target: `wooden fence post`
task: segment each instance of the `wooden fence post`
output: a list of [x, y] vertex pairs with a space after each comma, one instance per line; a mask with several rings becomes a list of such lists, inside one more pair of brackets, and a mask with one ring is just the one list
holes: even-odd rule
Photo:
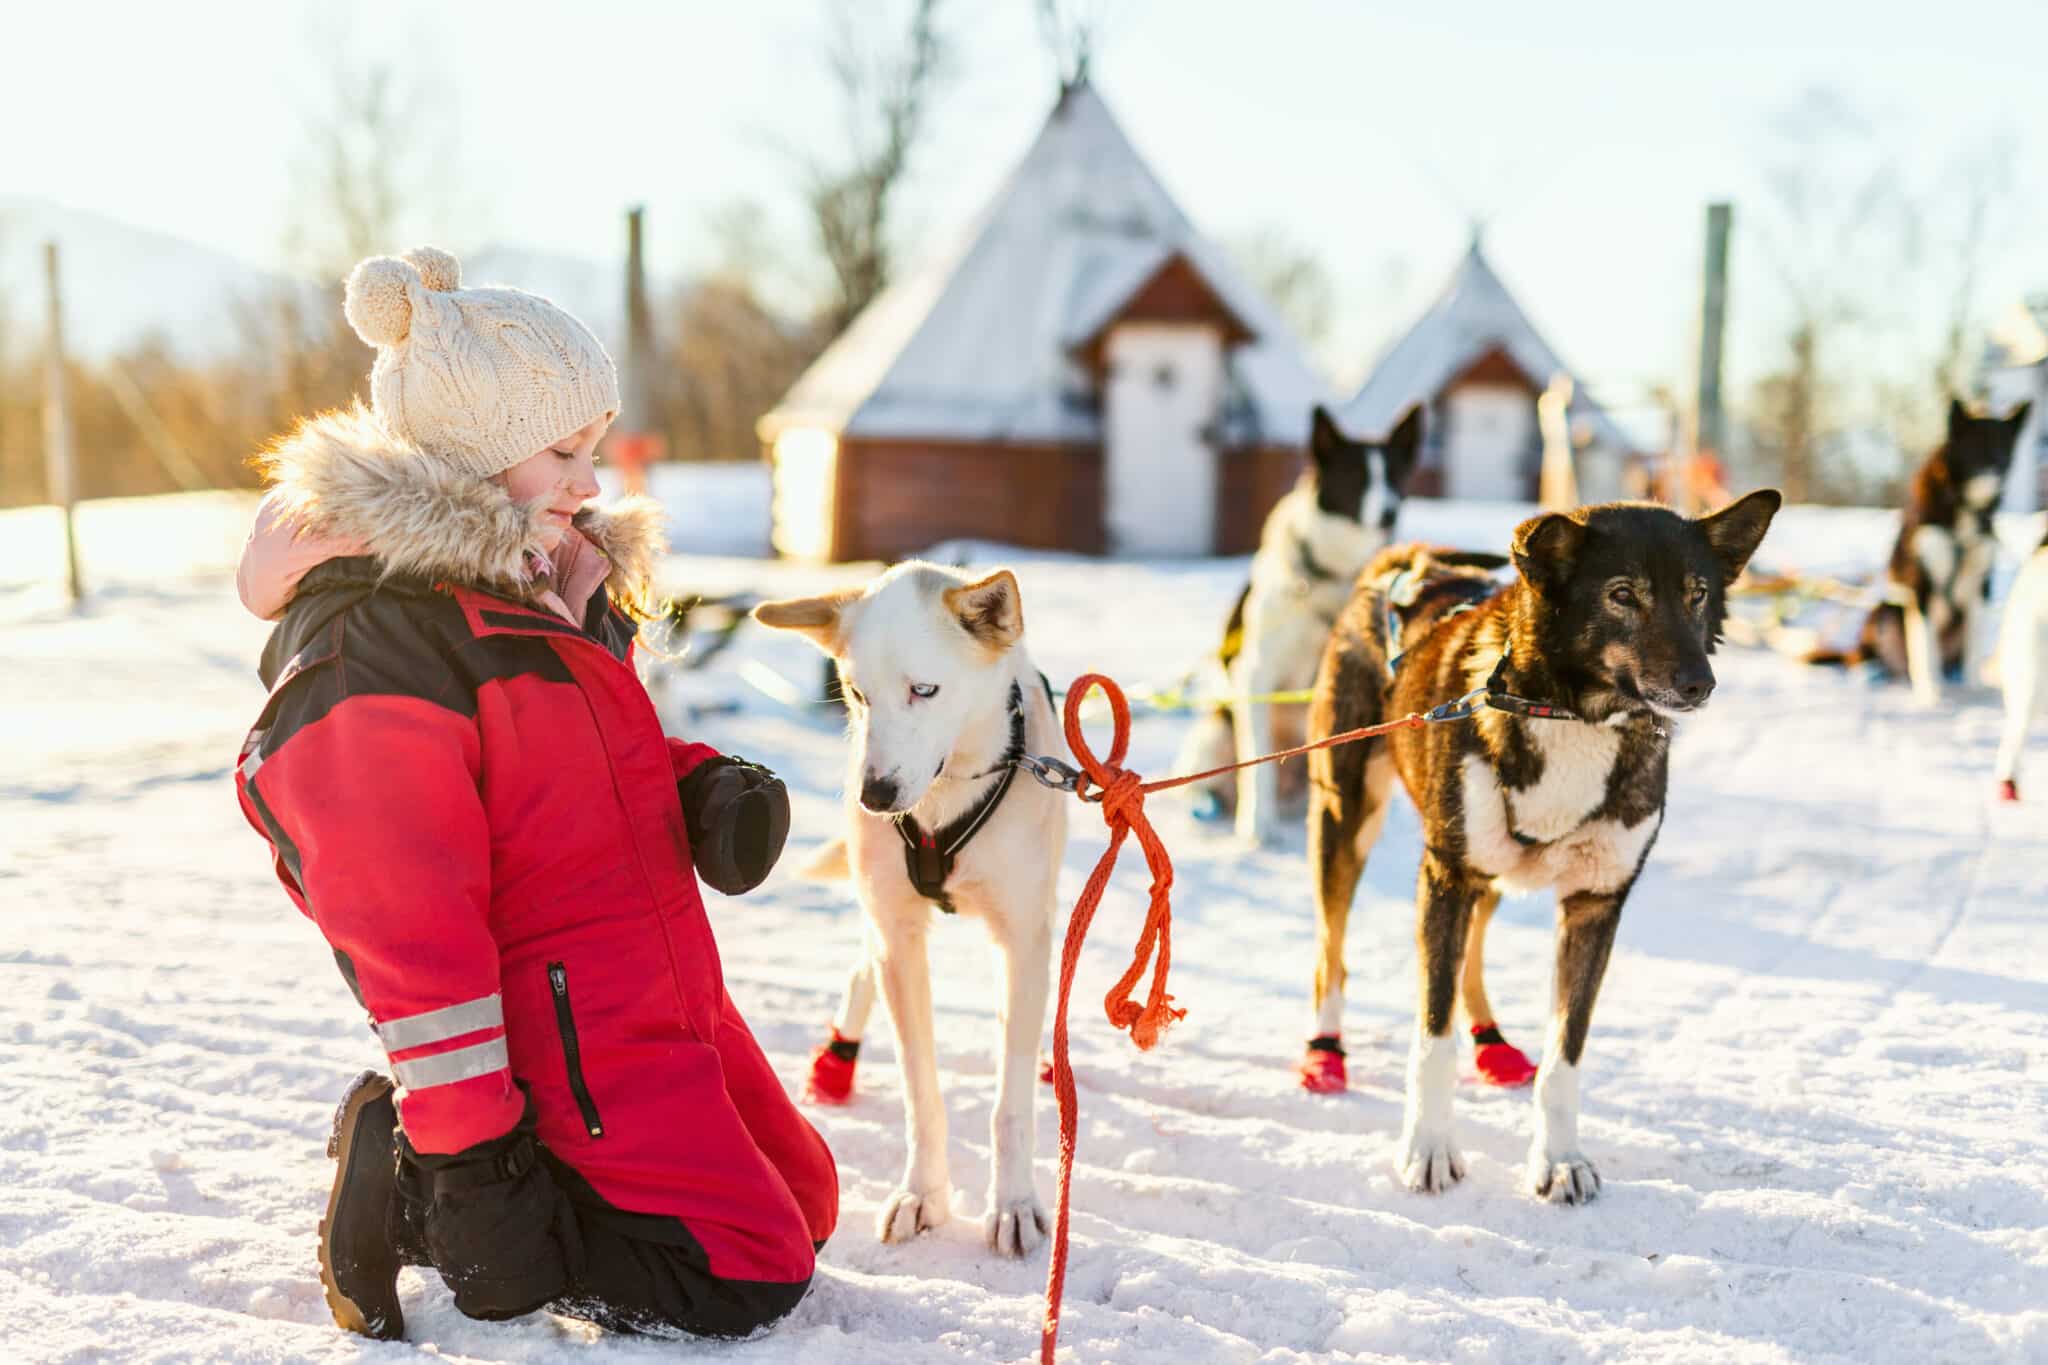
[[65, 366], [58, 243], [45, 242], [48, 318], [44, 420], [46, 484], [49, 497], [62, 510], [69, 596], [74, 608], [82, 602], [83, 594], [74, 520], [76, 492], [73, 458], [73, 434]]

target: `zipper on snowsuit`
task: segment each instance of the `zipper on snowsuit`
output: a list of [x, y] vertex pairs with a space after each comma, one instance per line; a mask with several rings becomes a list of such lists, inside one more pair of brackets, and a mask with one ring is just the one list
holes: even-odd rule
[[568, 1081], [587, 1131], [592, 1138], [601, 1138], [604, 1134], [603, 1124], [585, 1081], [581, 1064], [580, 1046], [569, 995], [565, 964], [559, 961], [548, 964], [547, 969], [567, 1071]]

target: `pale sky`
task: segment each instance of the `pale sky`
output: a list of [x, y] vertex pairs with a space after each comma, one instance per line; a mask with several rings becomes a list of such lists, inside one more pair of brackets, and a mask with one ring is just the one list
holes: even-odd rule
[[[1704, 203], [1720, 196], [1736, 201], [1730, 368], [1737, 384], [1771, 361], [1774, 280], [1755, 234], [1774, 112], [1818, 84], [1858, 105], [1927, 203], [1956, 152], [1999, 134], [2015, 139], [2014, 186], [2000, 206], [1977, 297], [1985, 318], [2048, 282], [2048, 8], [2025, 0], [1836, 4], [1738, 0], [1691, 6], [1591, 1], [1387, 5], [1356, 0], [1111, 0], [1095, 71], [1098, 88], [1196, 223], [1221, 240], [1274, 226], [1319, 255], [1337, 280], [1335, 338], [1318, 354], [1346, 395], [1372, 357], [1424, 307], [1464, 248], [1471, 212], [1485, 214], [1488, 255], [1542, 329], [1595, 389], [1622, 403], [1648, 383], [1689, 381]], [[334, 50], [387, 60], [430, 95], [418, 136], [452, 168], [443, 196], [408, 224], [408, 236], [465, 248], [496, 240], [597, 258], [618, 253], [623, 207], [644, 201], [656, 263], [676, 272], [706, 258], [708, 214], [737, 197], [760, 201], [788, 258], [807, 258], [796, 188], [800, 152], [837, 149], [838, 110], [818, 57], [828, 29], [826, 1], [360, 4], [338, 35], [328, 4], [136, 5], [74, 2], [10, 9], [0, 21], [0, 191], [38, 195], [277, 264], [305, 106]], [[951, 0], [942, 16], [961, 48], [904, 205], [903, 236], [911, 253], [961, 229], [1022, 154], [1048, 109], [1055, 85], [1029, 0]], [[1918, 338], [1933, 325], [1924, 300], [1955, 267], [1936, 230], [1922, 271], [1898, 282], [1905, 333]], [[851, 4], [879, 32], [898, 28], [904, 4]]]

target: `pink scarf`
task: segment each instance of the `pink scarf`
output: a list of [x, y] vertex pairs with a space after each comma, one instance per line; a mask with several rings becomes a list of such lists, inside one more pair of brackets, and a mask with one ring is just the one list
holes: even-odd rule
[[[281, 618], [303, 576], [328, 559], [369, 554], [371, 549], [360, 541], [308, 532], [302, 524], [287, 516], [274, 494], [263, 499], [238, 565], [236, 582], [239, 598], [251, 613], [267, 621]], [[601, 550], [576, 529], [569, 528], [549, 555], [529, 557], [529, 569], [537, 585], [536, 600], [571, 624], [580, 627], [591, 596], [610, 573], [611, 563]]]

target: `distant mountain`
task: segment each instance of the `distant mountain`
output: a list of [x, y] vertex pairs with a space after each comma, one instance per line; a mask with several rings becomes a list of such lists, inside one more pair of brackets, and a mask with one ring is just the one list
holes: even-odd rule
[[[54, 239], [61, 244], [67, 344], [78, 357], [96, 360], [158, 334], [179, 354], [194, 361], [233, 350], [241, 341], [235, 307], [284, 287], [305, 290], [312, 305], [340, 307], [339, 283], [305, 281], [254, 265], [214, 248], [38, 198], [0, 194], [0, 305], [17, 333], [39, 334], [44, 306], [42, 243]], [[465, 253], [458, 248], [465, 284], [510, 284], [548, 297], [586, 321], [616, 356], [623, 342], [623, 255], [609, 261], [500, 243]], [[677, 280], [651, 273], [649, 284], [658, 313]]]
[[25, 196], [0, 195], [0, 303], [16, 328], [38, 333], [44, 316], [43, 242], [55, 240], [60, 244], [67, 345], [81, 358], [99, 358], [157, 333], [182, 355], [196, 360], [234, 348], [239, 338], [233, 306], [283, 286], [316, 290], [208, 247], [92, 213]]

